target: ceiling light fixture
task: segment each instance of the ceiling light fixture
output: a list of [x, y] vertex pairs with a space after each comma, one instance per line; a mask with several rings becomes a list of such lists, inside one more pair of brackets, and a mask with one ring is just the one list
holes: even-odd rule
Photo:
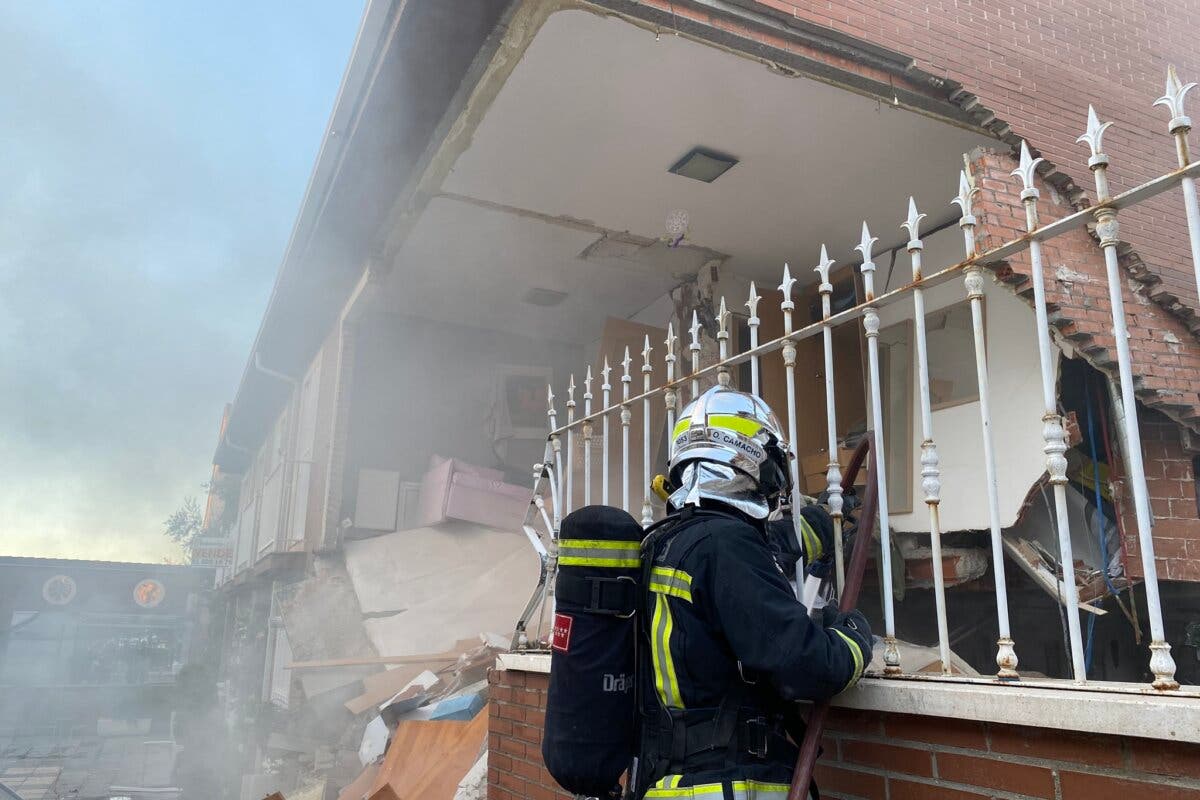
[[669, 172], [704, 182], [711, 183], [739, 162], [736, 158], [702, 147], [695, 147], [669, 168]]
[[544, 307], [552, 307], [561, 304], [567, 296], [567, 293], [555, 290], [544, 288], [536, 287], [528, 290], [522, 298], [524, 302], [534, 305]]

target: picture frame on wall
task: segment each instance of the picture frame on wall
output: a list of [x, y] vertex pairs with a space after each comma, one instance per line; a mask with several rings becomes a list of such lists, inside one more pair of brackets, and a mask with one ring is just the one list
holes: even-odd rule
[[[546, 367], [519, 365], [496, 365], [494, 382], [495, 414], [498, 419], [496, 439], [545, 439], [549, 432], [549, 421], [547, 415], [547, 388], [553, 377], [552, 369]], [[561, 421], [565, 422], [565, 406], [559, 409]]]

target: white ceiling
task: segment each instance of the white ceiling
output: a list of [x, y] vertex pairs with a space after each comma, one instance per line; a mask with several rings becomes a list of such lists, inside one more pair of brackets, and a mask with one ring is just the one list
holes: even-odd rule
[[[651, 238], [662, 237], [668, 211], [684, 208], [690, 214], [690, 243], [730, 255], [726, 268], [773, 286], [786, 259], [803, 281], [824, 243], [842, 264], [857, 260], [852, 252], [865, 218], [882, 245], [902, 243], [907, 196], [912, 193], [931, 223], [949, 219], [963, 153], [988, 140], [979, 135], [812, 80], [780, 75], [755, 62], [676, 36], [654, 34], [618, 20], [572, 9], [551, 15], [483, 117], [468, 149], [459, 157], [442, 189], [447, 192]], [[640, 266], [616, 261], [604, 265], [575, 258], [599, 235], [457, 200], [441, 199], [431, 204], [398, 257], [401, 292], [415, 312], [452, 320], [464, 293], [486, 301], [471, 306], [476, 325], [587, 342], [586, 328], [608, 315], [630, 316], [674, 284], [680, 253], [658, 246], [644, 255]], [[711, 185], [668, 173], [666, 169], [697, 144], [731, 154], [740, 162]], [[518, 302], [534, 286], [570, 292], [562, 306], [546, 309]], [[671, 254], [677, 263], [645, 264]]]

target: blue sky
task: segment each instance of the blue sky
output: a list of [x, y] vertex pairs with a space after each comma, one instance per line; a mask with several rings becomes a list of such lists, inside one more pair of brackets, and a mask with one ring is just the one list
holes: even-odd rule
[[179, 554], [161, 533], [163, 520], [207, 479], [222, 407], [232, 397], [286, 243], [354, 38], [362, 7], [360, 2], [143, 2], [0, 3], [0, 258], [0, 554], [153, 561]]

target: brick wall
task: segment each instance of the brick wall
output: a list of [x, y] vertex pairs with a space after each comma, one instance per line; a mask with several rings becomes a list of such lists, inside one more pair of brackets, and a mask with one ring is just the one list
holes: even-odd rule
[[[1159, 413], [1143, 412], [1141, 420], [1145, 469], [1152, 510], [1155, 519], [1154, 536], [1157, 573], [1160, 578], [1195, 582], [1200, 581], [1200, 513], [1197, 500], [1192, 455], [1185, 451], [1178, 426]], [[1135, 527], [1129, 522], [1125, 527], [1125, 545], [1131, 573], [1141, 576], [1140, 555]]]
[[[1163, 3], [1129, 0], [1100, 3], [1073, 0], [967, 3], [956, 0], [892, 0], [880, 3], [843, 0], [815, 3], [798, 0], [760, 0], [752, 5], [779, 18], [823, 27], [912, 56], [917, 67], [960, 84], [1092, 196], [1095, 192], [1086, 162], [1088, 151], [1074, 140], [1083, 131], [1088, 104], [1094, 104], [1103, 119], [1116, 122], [1105, 138], [1114, 192], [1129, 188], [1176, 166], [1175, 153], [1166, 130], [1167, 110], [1150, 105], [1163, 91], [1167, 63], [1176, 64], [1184, 80], [1200, 80], [1200, 54], [1191, 34], [1200, 27], [1200, 6], [1192, 3]], [[1162, 278], [1152, 293], [1175, 297], [1196, 309], [1196, 291], [1179, 197], [1172, 193], [1125, 215], [1123, 234]]]
[[[1200, 746], [1123, 737], [1071, 733], [1057, 730], [908, 715], [834, 709], [831, 718], [816, 776], [824, 798], [847, 800], [985, 800], [989, 798], [1067, 800], [1200, 800]], [[543, 766], [540, 751], [548, 675], [510, 670], [491, 671], [488, 800], [567, 800], [571, 797], [558, 788]]]

